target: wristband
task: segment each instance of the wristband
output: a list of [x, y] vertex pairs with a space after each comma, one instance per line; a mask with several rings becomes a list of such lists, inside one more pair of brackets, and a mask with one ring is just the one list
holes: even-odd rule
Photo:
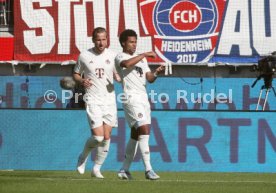
[[158, 77], [157, 72], [154, 72], [153, 76], [154, 74], [154, 77], [158, 78], [156, 77]]

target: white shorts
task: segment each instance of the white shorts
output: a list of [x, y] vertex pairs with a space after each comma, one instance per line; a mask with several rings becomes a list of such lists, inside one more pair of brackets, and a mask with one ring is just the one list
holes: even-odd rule
[[96, 128], [102, 125], [105, 123], [110, 126], [112, 127], [116, 127], [118, 126], [117, 117], [117, 109], [116, 104], [112, 105], [105, 105], [91, 104], [87, 104], [86, 109], [88, 119], [91, 130], [92, 129]]
[[129, 103], [124, 104], [123, 108], [124, 106], [125, 117], [127, 121], [130, 128], [135, 127], [136, 129], [141, 126], [151, 124], [151, 112], [150, 105], [148, 102], [148, 101], [144, 103], [138, 102], [136, 100], [135, 104], [134, 102], [130, 104]]

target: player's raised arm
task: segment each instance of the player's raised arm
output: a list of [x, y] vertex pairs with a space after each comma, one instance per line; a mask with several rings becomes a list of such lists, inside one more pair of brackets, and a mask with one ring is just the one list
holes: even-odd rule
[[119, 55], [117, 58], [117, 64], [121, 67], [128, 68], [134, 66], [146, 57], [150, 57], [155, 58], [156, 56], [157, 55], [153, 52], [152, 51], [143, 53], [144, 54], [134, 55], [135, 51], [136, 53], [137, 43], [137, 35], [135, 31], [129, 29], [124, 31], [120, 34], [119, 40], [121, 45], [123, 49], [123, 52], [127, 54], [127, 55], [134, 56], [126, 59], [124, 59], [122, 55]]
[[147, 57], [156, 58], [156, 54], [152, 51], [148, 52], [146, 52], [137, 56], [134, 57], [127, 60], [123, 60], [120, 64], [121, 68], [122, 67], [128, 68], [131, 67], [135, 65], [139, 62], [144, 58]]
[[147, 72], [146, 74], [146, 78], [149, 83], [153, 83], [156, 79], [159, 73], [160, 74], [163, 70], [164, 72], [165, 66], [164, 65], [160, 65], [155, 71], [154, 73], [150, 72]]

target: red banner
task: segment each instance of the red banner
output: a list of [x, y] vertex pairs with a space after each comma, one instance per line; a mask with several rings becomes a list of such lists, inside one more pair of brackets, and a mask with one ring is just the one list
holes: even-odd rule
[[[68, 7], [70, 9], [62, 9], [59, 14], [58, 2], [50, 0], [33, 2], [29, 0], [21, 0], [19, 1], [15, 1], [14, 9], [15, 17], [15, 55], [14, 53], [15, 60], [30, 61], [53, 61], [76, 60], [79, 53], [79, 51], [75, 44], [75, 39], [70, 37], [75, 35], [74, 26], [74, 21], [73, 14], [70, 14], [72, 10], [69, 2], [64, 8]], [[66, 20], [62, 21], [65, 17], [69, 17], [65, 19], [72, 22], [66, 23], [67, 27], [63, 24]], [[93, 29], [92, 21], [87, 29]], [[64, 15], [59, 17], [62, 12]]]
[[130, 0], [41, 0], [18, 0], [14, 2], [15, 27], [15, 46], [14, 59], [21, 61], [53, 61], [60, 62], [68, 60], [76, 60], [80, 52], [93, 46], [92, 37], [92, 32], [95, 27], [105, 27], [109, 34], [110, 49], [118, 52], [122, 50], [118, 40], [118, 34], [125, 29], [132, 29], [136, 31], [138, 36], [137, 52], [141, 53], [152, 50], [156, 52], [159, 57], [155, 60], [148, 60], [152, 63], [167, 62], [179, 64], [226, 62], [237, 63], [246, 63], [257, 62], [258, 57], [268, 54], [276, 50], [276, 18], [273, 9], [276, 5], [276, 1], [236, 1], [214, 0]]
[[[219, 8], [214, 0], [203, 3], [197, 1], [193, 2], [171, 1], [167, 4], [162, 5], [163, 1], [146, 1], [142, 0], [134, 1], [114, 1], [70, 0], [66, 1], [62, 0], [38, 0], [36, 1], [26, 0], [15, 1], [15, 39], [16, 43], [15, 48], [15, 59], [26, 61], [53, 61], [76, 60], [79, 53], [93, 46], [91, 34], [94, 27], [99, 26], [107, 28], [110, 34], [109, 40], [110, 40], [111, 49], [117, 50], [121, 50], [118, 39], [118, 35], [123, 29], [127, 28], [134, 29], [138, 35], [138, 52], [153, 50], [157, 52], [159, 58], [149, 62], [156, 62], [191, 63], [200, 62], [210, 58], [209, 55], [213, 53], [217, 41], [218, 31], [224, 8]], [[159, 11], [164, 12], [160, 8], [173, 11], [161, 17], [166, 19], [164, 21], [159, 19]], [[155, 30], [161, 28], [160, 23], [168, 22], [165, 17], [170, 18], [170, 25], [164, 26], [162, 31]], [[173, 25], [176, 21], [181, 27], [179, 29]], [[182, 4], [188, 5], [185, 11]], [[209, 28], [206, 31], [206, 20]], [[208, 14], [214, 19], [210, 21]], [[209, 8], [212, 11], [206, 12]], [[188, 22], [187, 26], [184, 22]]]
[[13, 60], [14, 44], [14, 38], [12, 37], [0, 37], [0, 61], [8, 61]]

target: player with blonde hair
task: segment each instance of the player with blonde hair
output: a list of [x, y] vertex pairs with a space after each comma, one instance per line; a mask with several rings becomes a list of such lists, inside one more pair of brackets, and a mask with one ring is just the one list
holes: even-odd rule
[[[78, 160], [77, 171], [81, 174], [85, 173], [85, 168], [89, 153], [95, 148], [97, 148], [95, 163], [91, 175], [97, 178], [104, 178], [100, 171], [101, 167], [107, 156], [110, 144], [110, 138], [112, 127], [117, 127], [117, 114], [116, 99], [114, 90], [113, 79], [120, 81], [120, 79], [116, 72], [114, 61], [116, 54], [107, 48], [107, 31], [103, 28], [99, 27], [94, 29], [93, 34], [93, 39], [94, 47], [81, 53], [74, 69], [73, 77], [75, 81], [84, 86], [85, 90], [85, 95], [84, 99], [86, 103], [86, 110], [92, 136], [88, 138], [80, 155]], [[83, 73], [84, 79], [82, 76]]]

